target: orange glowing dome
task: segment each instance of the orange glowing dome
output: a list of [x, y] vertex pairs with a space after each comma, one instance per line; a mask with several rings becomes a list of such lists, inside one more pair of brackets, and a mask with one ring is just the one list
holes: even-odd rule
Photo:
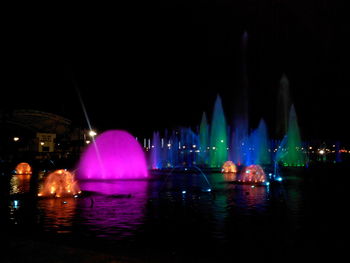
[[226, 161], [222, 167], [222, 172], [225, 173], [235, 173], [237, 172], [237, 168], [235, 164], [231, 161]]
[[241, 180], [242, 182], [255, 183], [261, 183], [266, 181], [266, 177], [265, 173], [263, 169], [260, 165], [252, 165], [245, 167], [241, 175]]
[[61, 169], [62, 170], [57, 170], [49, 174], [44, 183], [38, 195], [38, 196], [55, 197], [60, 197], [73, 196], [81, 193], [80, 189], [76, 180], [75, 181], [75, 177], [74, 173]]
[[30, 165], [28, 163], [22, 162], [24, 163], [19, 163], [16, 167], [16, 174], [32, 174], [32, 170]]

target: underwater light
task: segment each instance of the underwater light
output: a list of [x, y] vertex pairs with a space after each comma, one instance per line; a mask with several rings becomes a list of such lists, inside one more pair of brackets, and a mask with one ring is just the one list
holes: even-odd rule
[[276, 180], [280, 182], [283, 180], [282, 177], [277, 177]]

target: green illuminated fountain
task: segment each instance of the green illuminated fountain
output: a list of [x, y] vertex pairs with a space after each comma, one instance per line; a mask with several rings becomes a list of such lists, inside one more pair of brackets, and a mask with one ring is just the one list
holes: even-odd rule
[[283, 156], [280, 161], [282, 161], [284, 166], [305, 166], [306, 162], [306, 155], [304, 151], [303, 152], [302, 144], [299, 127], [298, 125], [297, 116], [295, 110], [294, 105], [292, 105], [290, 110], [288, 126], [286, 146], [286, 153], [281, 156]]
[[227, 144], [228, 146], [227, 139], [227, 127], [224, 113], [220, 96], [218, 96], [215, 103], [214, 110], [211, 127], [210, 142], [210, 148], [211, 146], [210, 155], [210, 166], [213, 168], [217, 168], [222, 166], [228, 157]]

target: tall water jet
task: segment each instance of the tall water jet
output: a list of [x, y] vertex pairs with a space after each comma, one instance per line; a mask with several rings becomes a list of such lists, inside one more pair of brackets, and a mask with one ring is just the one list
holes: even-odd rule
[[170, 167], [173, 167], [177, 165], [179, 161], [178, 155], [179, 149], [179, 141], [178, 139], [175, 131], [174, 130], [167, 145], [168, 149], [168, 155], [167, 159]]
[[271, 158], [268, 149], [269, 151], [269, 141], [267, 129], [265, 121], [261, 118], [258, 128], [254, 130], [250, 136], [250, 149], [251, 157], [250, 159], [252, 163], [261, 165], [264, 164], [270, 164], [271, 160]]
[[210, 157], [210, 166], [214, 168], [221, 167], [228, 158], [227, 147], [228, 143], [227, 138], [227, 128], [226, 121], [224, 113], [220, 96], [218, 95], [215, 103], [213, 117], [211, 127], [210, 142], [211, 146]]
[[197, 149], [199, 146], [199, 139], [197, 134], [193, 132], [191, 128], [181, 128], [180, 130], [181, 154], [180, 162], [184, 165], [189, 166], [196, 165], [197, 159], [196, 153]]
[[207, 120], [205, 112], [203, 112], [202, 118], [200, 126], [199, 135], [200, 147], [200, 164], [204, 165], [208, 165], [208, 157], [209, 137], [209, 129]]
[[239, 88], [237, 99], [235, 103], [236, 108], [232, 132], [231, 141], [230, 154], [234, 162], [240, 165], [243, 164], [248, 165], [250, 162], [248, 153], [249, 147], [249, 139], [248, 135], [249, 131], [249, 118], [248, 91], [249, 87], [248, 78], [248, 73], [246, 60], [248, 39], [248, 33], [244, 32], [242, 36], [241, 47], [241, 82]]
[[161, 167], [162, 160], [161, 159], [161, 143], [160, 139], [159, 132], [154, 132], [153, 135], [152, 139], [151, 152], [150, 159], [151, 169], [160, 169]]
[[306, 156], [304, 152], [302, 150], [302, 143], [298, 124], [297, 117], [295, 110], [294, 105], [292, 105], [290, 110], [288, 126], [287, 139], [286, 145], [287, 151], [285, 155], [283, 156], [282, 160], [285, 166], [304, 166], [306, 161]]
[[83, 154], [78, 167], [78, 178], [81, 179], [93, 180], [100, 179], [135, 179], [148, 177], [147, 166], [145, 156], [141, 146], [138, 142], [132, 135], [125, 131], [117, 130], [110, 130], [99, 135], [94, 142], [95, 146], [90, 144]]
[[277, 108], [276, 113], [277, 111], [276, 122], [276, 138], [281, 139], [282, 139], [285, 134], [287, 133], [288, 127], [289, 113], [291, 105], [291, 101], [289, 87], [289, 81], [286, 75], [287, 74], [283, 74], [280, 80], [280, 84], [279, 89], [277, 103]]

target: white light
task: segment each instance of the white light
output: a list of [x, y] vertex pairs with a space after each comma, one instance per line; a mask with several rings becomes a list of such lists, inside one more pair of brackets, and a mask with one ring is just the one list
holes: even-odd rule
[[221, 143], [225, 142], [223, 141], [225, 140], [221, 140]]
[[90, 142], [90, 140], [86, 140], [86, 144], [89, 144]]
[[19, 137], [15, 137], [12, 139], [16, 142], [19, 141]]
[[319, 150], [319, 154], [323, 155], [325, 152], [324, 150]]
[[95, 131], [91, 130], [89, 132], [89, 136], [93, 137], [97, 135], [97, 133]]
[[194, 148], [196, 148], [196, 145], [191, 146]]
[[270, 182], [268, 182], [264, 183], [268, 186], [270, 185]]
[[186, 194], [186, 191], [184, 190], [183, 189], [182, 194]]
[[283, 180], [282, 177], [277, 177], [276, 180], [281, 182]]
[[43, 142], [39, 142], [41, 143], [39, 144], [43, 146], [45, 143]]

